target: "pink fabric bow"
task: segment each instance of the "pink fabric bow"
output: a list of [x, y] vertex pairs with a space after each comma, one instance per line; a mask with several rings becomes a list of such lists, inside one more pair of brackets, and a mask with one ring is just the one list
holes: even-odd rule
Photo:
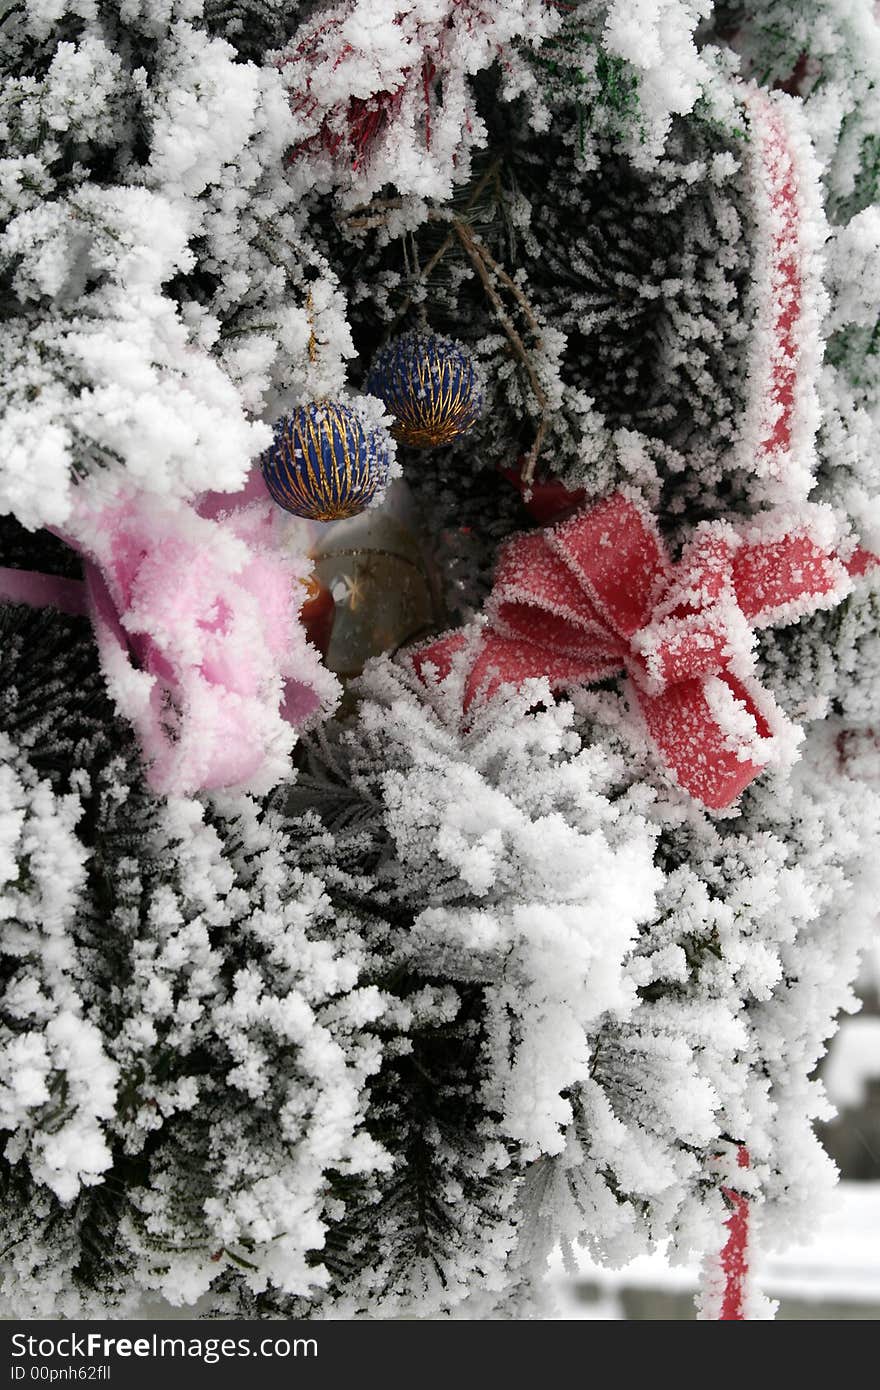
[[[519, 685], [529, 677], [546, 677], [554, 689], [590, 684], [626, 669], [632, 680], [631, 692], [659, 754], [680, 785], [711, 810], [729, 806], [750, 781], [795, 744], [799, 733], [752, 674], [752, 628], [793, 620], [818, 608], [834, 606], [851, 586], [846, 567], [805, 525], [786, 533], [768, 523], [739, 532], [724, 522], [702, 523], [678, 564], [672, 565], [650, 514], [620, 491], [551, 530], [516, 537], [502, 552], [482, 631], [466, 675], [463, 699], [465, 712], [477, 697], [489, 698], [504, 684]], [[466, 633], [453, 633], [418, 651], [412, 661], [422, 678], [429, 663], [442, 680], [450, 671], [455, 654], [470, 643]], [[858, 552], [852, 570], [863, 564], [865, 552]]]
[[283, 522], [256, 472], [240, 494], [207, 494], [198, 507], [129, 490], [100, 503], [82, 496], [62, 537], [83, 554], [84, 584], [10, 570], [0, 571], [0, 594], [14, 600], [90, 614], [108, 686], [120, 710], [133, 724], [142, 745], [149, 785], [159, 794], [189, 795], [197, 791], [232, 787], [264, 792], [286, 775], [297, 725], [338, 696], [338, 685], [306, 638], [298, 617], [310, 562], [284, 548]]

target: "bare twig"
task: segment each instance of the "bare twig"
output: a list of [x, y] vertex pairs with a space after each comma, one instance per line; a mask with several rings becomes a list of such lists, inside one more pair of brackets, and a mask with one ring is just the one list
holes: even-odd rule
[[[479, 276], [490, 302], [515, 354], [525, 370], [541, 412], [541, 417], [535, 439], [526, 459], [522, 477], [527, 489], [532, 483], [539, 454], [547, 426], [548, 400], [529, 354], [515, 325], [506, 310], [492, 278], [501, 269], [466, 224], [456, 217], [453, 221], [453, 228]], [[537, 336], [540, 331], [538, 323], [520, 290], [505, 272], [501, 271], [499, 278], [511, 291], [520, 305], [525, 308], [528, 320]], [[535, 344], [540, 348], [540, 336]]]
[[[419, 280], [423, 283], [427, 280], [441, 260], [455, 244], [455, 232], [450, 232], [419, 273]], [[465, 213], [471, 211], [488, 185], [497, 175], [500, 161], [495, 161], [485, 172], [472, 191], [464, 208]], [[412, 303], [413, 295], [409, 294], [395, 317], [395, 323], [404, 317]], [[433, 212], [429, 215], [436, 220], [440, 214]], [[453, 224], [457, 218], [453, 215]], [[443, 217], [449, 215], [444, 212]]]
[[307, 313], [309, 325], [309, 331], [308, 354], [310, 363], [313, 364], [317, 361], [317, 340], [314, 327], [314, 309], [312, 293], [310, 289], [307, 296]]
[[542, 346], [540, 326], [528, 301], [520, 286], [492, 256], [482, 241], [477, 239], [475, 235], [471, 232], [474, 243], [486, 264], [497, 277], [509, 290], [519, 304], [536, 339], [535, 347], [540, 350]]

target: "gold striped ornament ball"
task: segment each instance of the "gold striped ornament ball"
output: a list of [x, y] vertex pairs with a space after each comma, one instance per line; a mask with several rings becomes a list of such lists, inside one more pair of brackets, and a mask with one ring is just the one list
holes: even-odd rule
[[391, 341], [375, 357], [365, 389], [383, 401], [389, 413], [396, 418], [391, 431], [401, 443], [417, 447], [434, 447], [449, 444], [470, 430], [482, 410], [482, 395], [473, 361], [464, 348], [452, 340], [432, 334], [415, 331]]
[[311, 402], [276, 420], [273, 443], [260, 459], [261, 469], [270, 495], [279, 506], [295, 515], [313, 520], [330, 521], [352, 517], [364, 510], [387, 480], [390, 462], [388, 434], [382, 429], [367, 427], [353, 407], [341, 402]]

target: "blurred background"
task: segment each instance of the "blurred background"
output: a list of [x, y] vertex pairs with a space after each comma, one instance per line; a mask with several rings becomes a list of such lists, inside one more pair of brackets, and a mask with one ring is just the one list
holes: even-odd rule
[[[855, 1016], [844, 1016], [818, 1071], [839, 1114], [833, 1122], [818, 1127], [824, 1144], [842, 1173], [836, 1204], [809, 1245], [762, 1259], [757, 1251], [756, 1284], [766, 1296], [779, 1300], [778, 1319], [880, 1319], [880, 943], [865, 961], [858, 987], [864, 1008]], [[603, 1270], [584, 1256], [577, 1277], [566, 1276], [559, 1260], [550, 1275], [559, 1301], [559, 1319], [672, 1320], [695, 1318], [694, 1298], [699, 1270], [669, 1267], [660, 1254], [639, 1260], [621, 1271]]]

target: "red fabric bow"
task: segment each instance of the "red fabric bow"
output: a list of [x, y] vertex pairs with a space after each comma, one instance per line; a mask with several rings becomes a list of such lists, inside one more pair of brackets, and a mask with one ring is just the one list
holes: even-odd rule
[[[752, 675], [752, 628], [793, 620], [818, 608], [833, 606], [850, 588], [848, 571], [808, 524], [784, 533], [772, 517], [739, 533], [726, 522], [702, 523], [679, 562], [673, 566], [650, 515], [636, 501], [618, 492], [554, 529], [517, 536], [502, 553], [483, 628], [465, 680], [463, 699], [465, 712], [477, 697], [489, 698], [503, 685], [519, 685], [529, 677], [546, 677], [555, 689], [593, 683], [625, 669], [632, 679], [632, 694], [662, 759], [684, 789], [712, 810], [729, 806], [752, 779], [794, 745], [800, 734]], [[457, 631], [416, 652], [412, 660], [420, 677], [430, 663], [441, 680], [450, 672], [454, 655], [469, 644], [468, 634]]]

